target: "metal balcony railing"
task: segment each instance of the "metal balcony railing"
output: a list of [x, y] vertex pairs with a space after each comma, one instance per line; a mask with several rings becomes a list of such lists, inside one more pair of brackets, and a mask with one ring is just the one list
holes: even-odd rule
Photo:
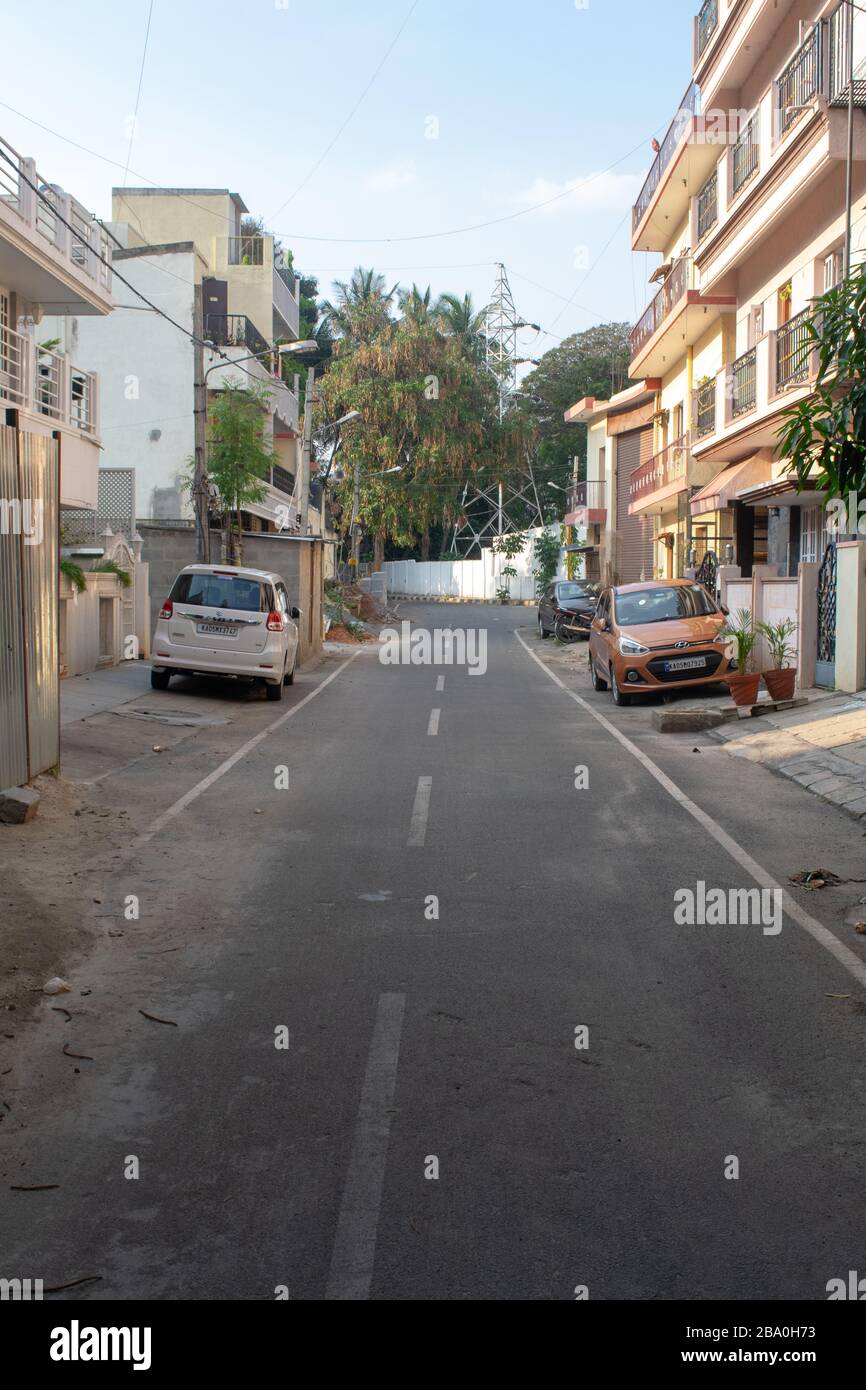
[[205, 336], [218, 347], [243, 347], [248, 349], [250, 353], [263, 356], [271, 351], [270, 345], [246, 315], [221, 315], [207, 314], [205, 318]]
[[810, 361], [814, 340], [807, 325], [812, 313], [811, 308], [806, 308], [776, 331], [776, 388], [782, 389], [790, 385], [806, 383], [810, 375]]
[[694, 390], [693, 413], [695, 435], [697, 439], [703, 438], [715, 431], [716, 414], [716, 383], [714, 378], [701, 384]]
[[581, 509], [594, 510], [606, 510], [606, 483], [602, 480], [589, 480], [572, 484], [568, 493], [568, 511], [573, 512]]
[[98, 429], [97, 375], [72, 366], [65, 355], [39, 347], [32, 338], [6, 327], [0, 327], [0, 406], [4, 403], [25, 411], [43, 415], [58, 423], [71, 425], [87, 434], [96, 434]]
[[[830, 104], [834, 106], [848, 106], [849, 73], [851, 68], [848, 38], [848, 0], [840, 0], [840, 3], [830, 16], [828, 23], [829, 51], [828, 58], [829, 79], [828, 83], [829, 89], [828, 93]], [[854, 106], [860, 108], [866, 107], [866, 61], [861, 61], [854, 69]], [[859, 18], [855, 9], [855, 24]], [[855, 31], [855, 58], [856, 54], [856, 35]]]
[[295, 490], [295, 475], [290, 472], [280, 465], [274, 465], [272, 469], [271, 482], [274, 489], [289, 496], [294, 496]]
[[631, 354], [633, 360], [658, 330], [664, 321], [683, 298], [689, 288], [690, 258], [683, 256], [676, 261], [660, 289], [630, 334]]
[[633, 208], [632, 223], [633, 231], [637, 228], [643, 218], [650, 203], [672, 158], [686, 123], [696, 112], [698, 101], [698, 87], [690, 83], [652, 164], [638, 199]]
[[228, 237], [228, 265], [259, 266], [265, 264], [265, 238], [261, 236], [249, 235], [250, 236]]
[[702, 56], [718, 26], [719, 19], [718, 8], [718, 0], [706, 0], [699, 12], [697, 19], [698, 41], [698, 57]]
[[775, 83], [775, 104], [779, 138], [787, 133], [819, 93], [821, 84], [822, 51], [820, 26], [816, 25], [802, 44]]
[[732, 148], [732, 184], [733, 194], [736, 195], [758, 168], [760, 151], [758, 135], [758, 115], [756, 111], [749, 119]]
[[716, 224], [718, 220], [718, 176], [715, 169], [697, 196], [697, 231], [698, 243], [702, 240]]
[[681, 479], [685, 479], [689, 454], [689, 435], [685, 433], [634, 471], [629, 482], [629, 499], [631, 503], [644, 499], [651, 494]]
[[755, 408], [757, 397], [757, 348], [752, 347], [736, 359], [731, 366], [731, 410], [733, 418], [737, 418]]

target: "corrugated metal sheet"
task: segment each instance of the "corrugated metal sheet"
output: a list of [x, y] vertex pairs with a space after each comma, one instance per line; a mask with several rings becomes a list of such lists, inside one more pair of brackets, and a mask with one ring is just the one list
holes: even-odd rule
[[25, 665], [30, 777], [57, 765], [59, 761], [59, 665], [58, 642], [59, 538], [59, 443], [55, 439], [24, 432], [19, 434], [19, 474], [22, 497], [31, 501], [31, 506], [41, 505], [41, 544], [23, 544], [23, 590], [25, 621]]
[[[21, 539], [7, 521], [7, 527], [0, 526], [0, 789], [21, 784], [28, 777], [23, 622], [21, 576]], [[17, 430], [0, 424], [0, 501], [20, 504], [17, 458]]]
[[621, 545], [621, 564], [620, 583], [631, 583], [654, 578], [652, 527], [648, 517], [629, 515], [629, 486], [632, 473], [652, 456], [653, 434], [652, 427], [622, 433], [617, 438], [616, 459], [617, 481], [617, 524]]

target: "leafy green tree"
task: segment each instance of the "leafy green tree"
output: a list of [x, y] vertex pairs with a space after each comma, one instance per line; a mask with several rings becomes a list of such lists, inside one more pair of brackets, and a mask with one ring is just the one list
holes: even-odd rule
[[333, 419], [356, 409], [362, 417], [344, 433], [341, 455], [343, 473], [334, 490], [344, 532], [351, 516], [354, 469], [357, 462], [361, 477], [360, 520], [366, 534], [373, 537], [375, 562], [382, 562], [386, 541], [405, 547], [420, 542], [423, 555], [432, 526], [446, 532], [459, 515], [465, 483], [491, 479], [507, 469], [517, 447], [510, 431], [499, 428], [495, 381], [464, 349], [461, 342], [440, 332], [433, 322], [410, 316], [386, 323], [372, 340], [340, 341], [321, 385], [319, 410], [323, 419]]
[[238, 379], [227, 378], [221, 389], [213, 395], [208, 411], [207, 471], [210, 481], [216, 489], [223, 513], [230, 563], [242, 564], [242, 538], [241, 513], [248, 504], [262, 503], [267, 494], [264, 481], [273, 463], [273, 446], [264, 434], [269, 404], [269, 390], [264, 384], [241, 385]]
[[849, 492], [866, 493], [866, 263], [860, 264], [841, 284], [818, 298], [804, 323], [807, 335], [806, 352], [818, 352], [818, 371], [814, 392], [786, 410], [778, 444], [779, 453], [790, 461], [790, 472], [796, 477], [799, 490], [819, 488], [830, 496], [847, 499]]
[[628, 384], [628, 366], [630, 358], [629, 324], [612, 321], [568, 337], [557, 347], [545, 354], [540, 363], [522, 382], [519, 409], [531, 421], [538, 433], [536, 476], [540, 486], [550, 481], [564, 487], [571, 473], [570, 460], [577, 454], [583, 473], [586, 459], [586, 428], [566, 425], [563, 418], [566, 411], [584, 396], [608, 397]]

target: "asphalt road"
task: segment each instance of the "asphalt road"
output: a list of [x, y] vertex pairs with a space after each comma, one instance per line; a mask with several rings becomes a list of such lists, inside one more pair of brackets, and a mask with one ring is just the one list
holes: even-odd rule
[[[573, 702], [518, 642], [541, 654], [528, 609], [411, 607], [415, 625], [487, 627], [487, 674], [446, 667], [386, 667], [366, 650], [319, 689], [337, 664], [301, 679], [282, 706], [251, 705], [230, 727], [206, 731], [168, 763], [141, 761], [103, 795], [137, 803], [141, 835], [126, 858], [89, 870], [105, 935], [97, 956], [77, 971], [69, 1021], [48, 1015], [28, 1033], [2, 1141], [2, 1275], [40, 1277], [50, 1286], [92, 1278], [60, 1298], [273, 1298], [280, 1287], [294, 1299], [571, 1299], [585, 1285], [592, 1299], [825, 1298], [826, 1281], [862, 1266], [866, 989], [821, 942], [787, 917], [778, 936], [756, 925], [678, 926], [674, 893], [685, 887], [754, 888], [743, 866], [589, 710], [598, 709], [750, 855], [779, 879], [832, 853], [837, 873], [866, 877], [858, 828], [833, 808], [701, 742], [652, 738], [639, 716], [583, 689], [589, 709]], [[208, 787], [199, 784], [238, 749], [246, 732], [263, 738]], [[812, 893], [803, 903], [852, 948], [824, 900]], [[588, 768], [589, 787], [576, 789], [575, 768]]]

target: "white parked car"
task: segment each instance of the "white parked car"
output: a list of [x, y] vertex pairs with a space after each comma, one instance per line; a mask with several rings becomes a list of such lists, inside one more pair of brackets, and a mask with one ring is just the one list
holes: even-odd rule
[[268, 699], [281, 701], [283, 685], [293, 684], [299, 643], [296, 621], [302, 615], [290, 602], [283, 579], [274, 573], [238, 567], [194, 564], [180, 572], [161, 610], [154, 635], [151, 680], [153, 688], [165, 691], [173, 673], [195, 673], [256, 679], [264, 682]]

